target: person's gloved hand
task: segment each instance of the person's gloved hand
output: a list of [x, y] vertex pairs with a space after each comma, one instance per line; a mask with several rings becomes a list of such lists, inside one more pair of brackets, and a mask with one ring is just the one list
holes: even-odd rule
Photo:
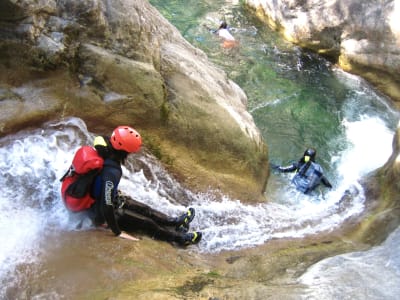
[[274, 170], [279, 170], [279, 168], [280, 166], [273, 163], [270, 163], [270, 168]]

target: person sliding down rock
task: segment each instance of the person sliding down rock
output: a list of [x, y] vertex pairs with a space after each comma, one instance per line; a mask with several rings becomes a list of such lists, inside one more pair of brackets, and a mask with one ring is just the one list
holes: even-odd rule
[[[195, 215], [195, 209], [189, 208], [186, 213], [178, 217], [170, 217], [154, 209], [127, 196], [119, 195], [118, 188], [122, 174], [122, 165], [129, 154], [138, 152], [142, 144], [141, 136], [136, 130], [128, 126], [119, 126], [112, 133], [111, 137], [97, 136], [94, 141], [94, 147], [84, 146], [79, 150], [80, 156], [75, 155], [72, 165], [62, 179], [62, 196], [65, 206], [72, 211], [86, 211], [96, 226], [109, 227], [115, 235], [122, 238], [137, 241], [137, 238], [126, 232], [139, 230], [148, 234], [153, 238], [169, 242], [173, 242], [183, 246], [199, 243], [202, 237], [202, 233], [198, 231], [189, 232], [189, 226]], [[85, 167], [89, 165], [94, 160], [96, 169], [88, 171]], [[83, 170], [89, 174], [78, 174], [77, 170]]]

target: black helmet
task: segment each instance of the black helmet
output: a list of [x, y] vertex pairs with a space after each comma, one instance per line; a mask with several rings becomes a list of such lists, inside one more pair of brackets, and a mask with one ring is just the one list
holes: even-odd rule
[[309, 160], [313, 161], [314, 163], [316, 155], [316, 150], [313, 148], [307, 148], [309, 149], [305, 149], [307, 150], [305, 151], [303, 156], [305, 161], [307, 162]]
[[227, 27], [228, 26], [226, 21], [222, 21], [219, 28], [219, 29], [223, 28], [221, 29], [226, 29]]

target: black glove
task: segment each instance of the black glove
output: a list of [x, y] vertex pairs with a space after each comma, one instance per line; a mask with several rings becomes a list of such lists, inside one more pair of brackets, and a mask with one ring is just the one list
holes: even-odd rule
[[274, 170], [279, 170], [280, 166], [273, 163], [270, 163], [270, 168]]

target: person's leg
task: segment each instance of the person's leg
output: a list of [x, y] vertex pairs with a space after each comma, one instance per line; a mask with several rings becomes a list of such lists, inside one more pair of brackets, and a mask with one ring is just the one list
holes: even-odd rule
[[169, 242], [175, 242], [181, 245], [186, 245], [198, 243], [201, 239], [201, 232], [189, 233], [181, 233], [174, 230], [170, 230], [158, 224], [150, 218], [129, 209], [123, 208], [119, 210], [120, 216], [118, 220], [119, 225], [122, 230], [129, 231], [135, 231], [139, 230], [151, 236], [152, 238]]
[[128, 196], [124, 195], [120, 195], [120, 200], [125, 204], [121, 207], [130, 211], [133, 211], [151, 219], [155, 222], [161, 225], [170, 226], [174, 226], [178, 231], [187, 232], [189, 229], [189, 223], [193, 220], [195, 213], [194, 208], [189, 208], [187, 212], [178, 217], [171, 217], [155, 209], [154, 209], [147, 205], [137, 201]]
[[189, 230], [190, 224], [194, 218], [195, 214], [195, 212], [194, 208], [189, 208], [188, 211], [179, 217], [178, 216], [177, 221], [176, 230], [182, 232], [188, 232]]
[[145, 204], [132, 199], [125, 199], [124, 202], [123, 208], [149, 218], [155, 222], [161, 225], [171, 226], [175, 226], [176, 224], [176, 218], [170, 217], [167, 215]]

